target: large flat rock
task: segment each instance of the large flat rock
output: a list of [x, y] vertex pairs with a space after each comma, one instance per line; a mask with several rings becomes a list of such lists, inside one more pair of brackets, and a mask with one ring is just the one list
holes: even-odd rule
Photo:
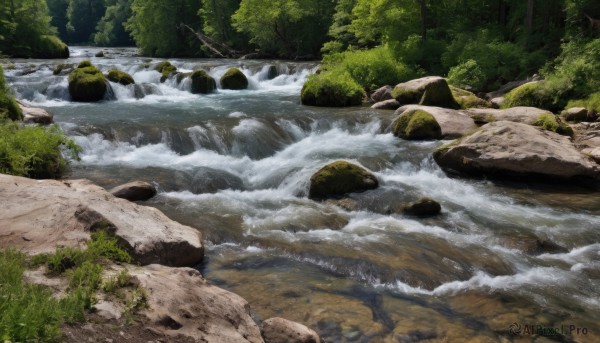
[[469, 174], [484, 175], [499, 178], [530, 178], [551, 179], [568, 181], [584, 179], [600, 180], [600, 168], [593, 160], [581, 153], [575, 146], [569, 137], [564, 136], [525, 124], [506, 121], [499, 121], [485, 125], [472, 134], [439, 149], [434, 154], [435, 161], [444, 169]]
[[520, 107], [515, 107], [504, 109], [478, 108], [472, 108], [460, 111], [463, 113], [468, 115], [479, 123], [487, 123], [495, 121], [509, 121], [523, 123], [533, 125], [542, 114], [552, 114], [551, 112], [541, 109], [533, 107], [526, 107], [522, 106]]
[[442, 137], [448, 139], [461, 137], [477, 128], [477, 126], [472, 118], [460, 111], [446, 108], [418, 105], [406, 105], [397, 109], [395, 113], [397, 115], [402, 115], [402, 114], [418, 110], [422, 110], [432, 115], [441, 127]]
[[114, 232], [137, 262], [144, 265], [155, 263], [172, 266], [189, 266], [197, 264], [202, 260], [204, 250], [201, 233], [197, 230], [171, 220], [158, 210], [150, 207], [141, 206], [123, 199], [118, 199], [102, 188], [86, 180], [57, 181], [53, 180], [36, 180], [0, 174], [0, 248], [13, 247], [31, 254], [55, 251], [56, 246], [84, 246], [92, 231], [101, 228]]

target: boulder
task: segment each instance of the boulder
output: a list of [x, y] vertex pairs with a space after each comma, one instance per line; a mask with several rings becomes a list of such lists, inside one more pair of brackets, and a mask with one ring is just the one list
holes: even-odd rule
[[378, 102], [371, 106], [372, 109], [393, 110], [397, 110], [400, 106], [400, 104], [397, 100], [393, 99], [388, 99], [390, 100], [386, 100]]
[[154, 67], [155, 70], [162, 74], [160, 81], [162, 83], [164, 83], [168, 78], [168, 77], [177, 72], [177, 68], [174, 66], [168, 61], [163, 61]]
[[32, 107], [19, 101], [17, 101], [19, 107], [20, 107], [24, 117], [23, 120], [25, 123], [36, 124], [48, 125], [53, 123], [53, 115], [43, 109], [39, 108]]
[[362, 104], [365, 93], [362, 87], [347, 73], [335, 73], [327, 71], [320, 73], [311, 75], [303, 86], [301, 93], [301, 101], [303, 105], [329, 107], [339, 107], [356, 106]]
[[445, 108], [425, 106], [415, 105], [407, 105], [401, 107], [394, 113], [400, 116], [397, 121], [404, 115], [409, 115], [419, 111], [428, 113], [434, 118], [441, 130], [439, 135], [434, 131], [429, 131], [436, 134], [430, 135], [426, 138], [421, 139], [438, 139], [443, 138], [447, 139], [460, 137], [472, 131], [477, 128], [477, 126], [472, 118], [460, 111]]
[[221, 77], [220, 82], [223, 89], [238, 90], [246, 89], [248, 86], [248, 80], [244, 74], [237, 68], [229, 68], [225, 74]]
[[267, 78], [269, 80], [271, 80], [275, 78], [279, 75], [279, 72], [276, 65], [271, 65], [268, 67]]
[[560, 116], [565, 120], [569, 122], [593, 122], [597, 120], [598, 114], [593, 110], [588, 110], [583, 107], [573, 107], [563, 111]]
[[68, 81], [68, 87], [71, 97], [74, 101], [85, 102], [95, 102], [103, 99], [107, 90], [107, 86], [105, 78], [98, 68], [94, 66], [88, 61], [84, 61], [79, 64], [79, 66], [69, 74]]
[[96, 53], [95, 56], [96, 57], [100, 58], [105, 56], [105, 55], [103, 51], [100, 51]]
[[433, 153], [434, 160], [445, 170], [474, 175], [483, 175], [498, 178], [508, 178], [573, 181], [578, 180], [600, 180], [600, 167], [577, 150], [569, 137], [564, 136], [525, 124], [506, 121], [500, 121], [487, 124], [471, 134], [440, 148]]
[[392, 93], [393, 89], [390, 85], [386, 85], [374, 91], [370, 96], [371, 101], [375, 103], [393, 99]]
[[135, 84], [133, 77], [129, 74], [114, 68], [110, 70], [109, 71], [107, 77], [108, 80], [112, 82], [118, 83], [122, 85], [126, 86], [130, 84]]
[[449, 86], [453, 96], [462, 109], [475, 108], [488, 108], [492, 107], [492, 103], [479, 97], [473, 93], [469, 91], [453, 86]]
[[323, 199], [342, 196], [348, 193], [357, 192], [362, 192], [368, 190], [378, 188], [378, 180], [372, 173], [361, 167], [345, 161], [336, 161], [325, 166], [318, 171], [311, 177], [310, 181], [309, 198], [314, 199]]
[[122, 185], [118, 186], [108, 191], [116, 197], [124, 199], [131, 201], [143, 201], [148, 200], [156, 195], [157, 191], [155, 187], [151, 184], [146, 182], [139, 181], [135, 181]]
[[405, 139], [412, 140], [423, 140], [440, 139], [442, 135], [440, 126], [433, 116], [428, 112], [421, 110], [413, 110], [402, 113], [392, 124], [392, 129], [395, 136]]
[[138, 205], [123, 199], [116, 198], [102, 188], [86, 180], [57, 181], [53, 180], [36, 180], [0, 174], [0, 188], [2, 192], [0, 199], [0, 248], [11, 247], [25, 251], [30, 254], [52, 252], [57, 245], [68, 246], [82, 246], [90, 237], [91, 232], [101, 227], [113, 232], [136, 261], [142, 265], [156, 263], [173, 266], [189, 266], [197, 264], [202, 260], [204, 251], [199, 230], [172, 221], [157, 209]]
[[301, 324], [287, 320], [283, 318], [275, 317], [276, 318], [271, 318], [264, 321], [261, 326], [261, 330], [265, 343], [320, 343], [320, 338], [316, 332]]
[[460, 107], [454, 98], [446, 80], [444, 78], [437, 76], [430, 76], [428, 77], [420, 78], [396, 85], [391, 95], [403, 105], [408, 104], [418, 104], [428, 106], [436, 106], [446, 108], [458, 109]]
[[573, 125], [575, 133], [575, 145], [584, 155], [588, 156], [593, 159], [598, 163], [600, 163], [600, 123], [598, 122], [591, 123], [585, 122]]
[[422, 198], [418, 200], [403, 207], [403, 211], [405, 214], [422, 217], [433, 216], [439, 214], [441, 211], [441, 205], [437, 202], [429, 198]]
[[217, 87], [215, 79], [209, 75], [205, 70], [200, 69], [193, 72], [190, 77], [192, 81], [191, 92], [195, 94], [205, 94], [210, 93], [217, 89]]
[[190, 268], [171, 268], [159, 265], [149, 265], [144, 267], [130, 269], [129, 274], [138, 280], [140, 286], [145, 290], [148, 309], [141, 313], [152, 323], [147, 325], [169, 337], [174, 339], [178, 336], [189, 337], [198, 342], [239, 343], [243, 342], [258, 343], [263, 342], [259, 328], [250, 315], [250, 307], [244, 299], [237, 295], [212, 285], [202, 277], [197, 270]]
[[509, 121], [523, 123], [533, 125], [539, 119], [541, 115], [548, 114], [553, 114], [546, 110], [533, 107], [526, 107], [515, 107], [504, 109], [466, 109], [461, 112], [470, 116], [477, 124], [484, 124], [495, 121]]

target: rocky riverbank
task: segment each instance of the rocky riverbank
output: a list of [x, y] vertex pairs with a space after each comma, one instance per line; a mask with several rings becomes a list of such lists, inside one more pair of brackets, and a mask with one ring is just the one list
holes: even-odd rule
[[[55, 251], [59, 247], [82, 247], [90, 240], [93, 232], [102, 229], [114, 234], [120, 244], [133, 258], [132, 264], [111, 264], [104, 269], [103, 278], [109, 278], [126, 269], [132, 281], [144, 290], [146, 307], [137, 313], [132, 325], [126, 325], [125, 315], [128, 306], [122, 300], [100, 292], [88, 316], [89, 321], [80, 327], [66, 326], [65, 333], [67, 341], [75, 341], [83, 335], [87, 340], [119, 342], [123, 339], [134, 342], [319, 342], [317, 334], [300, 324], [274, 318], [263, 322], [262, 329], [252, 317], [250, 306], [245, 300], [206, 281], [196, 269], [190, 268], [202, 261], [204, 250], [201, 232], [171, 220], [158, 210], [121, 199], [86, 180], [36, 180], [0, 174], [0, 188], [2, 195], [0, 202], [0, 249], [15, 248], [31, 256]], [[26, 272], [27, 281], [49, 286], [58, 297], [68, 292], [67, 285], [62, 279], [47, 273], [43, 268]]]

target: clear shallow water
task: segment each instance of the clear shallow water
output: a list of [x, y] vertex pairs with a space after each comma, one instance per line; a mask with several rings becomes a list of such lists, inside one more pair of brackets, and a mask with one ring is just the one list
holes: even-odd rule
[[[161, 60], [132, 57], [132, 50], [109, 50], [106, 58], [91, 58], [104, 72], [113, 66], [131, 73], [139, 86], [113, 86], [112, 99], [96, 104], [77, 104], [69, 101], [65, 76], [52, 76], [53, 65], [66, 61], [16, 61], [16, 68], [6, 73], [19, 98], [52, 111], [56, 120], [84, 149], [81, 162], [74, 163], [71, 178], [88, 178], [107, 188], [135, 179], [157, 183], [161, 194], [149, 202], [174, 219], [202, 230], [208, 242], [207, 258], [201, 269], [208, 279], [245, 297], [261, 319], [279, 315], [315, 327], [328, 342], [503, 341], [600, 341], [600, 194], [575, 187], [539, 187], [446, 177], [431, 159], [431, 152], [443, 142], [405, 142], [390, 135], [388, 127], [393, 119], [392, 113], [364, 108], [334, 109], [300, 106], [298, 94], [307, 75], [315, 70], [316, 64], [272, 61], [170, 60], [185, 72], [201, 66], [218, 78], [229, 66], [240, 66], [251, 82], [249, 91], [220, 91], [210, 95], [189, 94], [189, 80], [159, 82], [160, 75], [150, 68]], [[306, 198], [310, 176], [326, 163], [339, 159], [354, 161], [373, 171], [382, 184], [378, 190], [353, 195], [349, 211], [335, 202], [316, 203]], [[443, 204], [442, 216], [421, 220], [402, 215], [398, 210], [403, 203], [429, 195]], [[548, 337], [537, 337], [525, 331], [514, 337], [508, 329], [512, 323], [548, 327], [574, 326], [587, 329], [587, 335], [574, 335], [565, 330]], [[98, 51], [93, 48], [75, 48], [69, 63], [76, 63]], [[276, 65], [281, 75], [271, 81], [266, 78], [269, 64]]]

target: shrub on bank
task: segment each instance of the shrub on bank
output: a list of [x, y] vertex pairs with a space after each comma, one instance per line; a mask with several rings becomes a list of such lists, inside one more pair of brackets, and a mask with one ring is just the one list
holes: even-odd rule
[[47, 178], [58, 178], [67, 170], [68, 164], [62, 153], [63, 148], [73, 157], [77, 159], [80, 148], [56, 126], [47, 127], [23, 126], [15, 123], [5, 122], [0, 124], [0, 173], [40, 179]]
[[341, 71], [327, 71], [319, 74], [315, 74], [310, 76], [302, 88], [301, 97], [302, 104], [314, 106], [335, 107], [339, 107], [360, 105], [365, 95], [363, 88], [351, 77], [349, 73]]
[[2, 66], [0, 66], [0, 120], [6, 118], [12, 120], [19, 120], [23, 119], [23, 114], [21, 109], [16, 102], [10, 91], [6, 85], [6, 83]]

